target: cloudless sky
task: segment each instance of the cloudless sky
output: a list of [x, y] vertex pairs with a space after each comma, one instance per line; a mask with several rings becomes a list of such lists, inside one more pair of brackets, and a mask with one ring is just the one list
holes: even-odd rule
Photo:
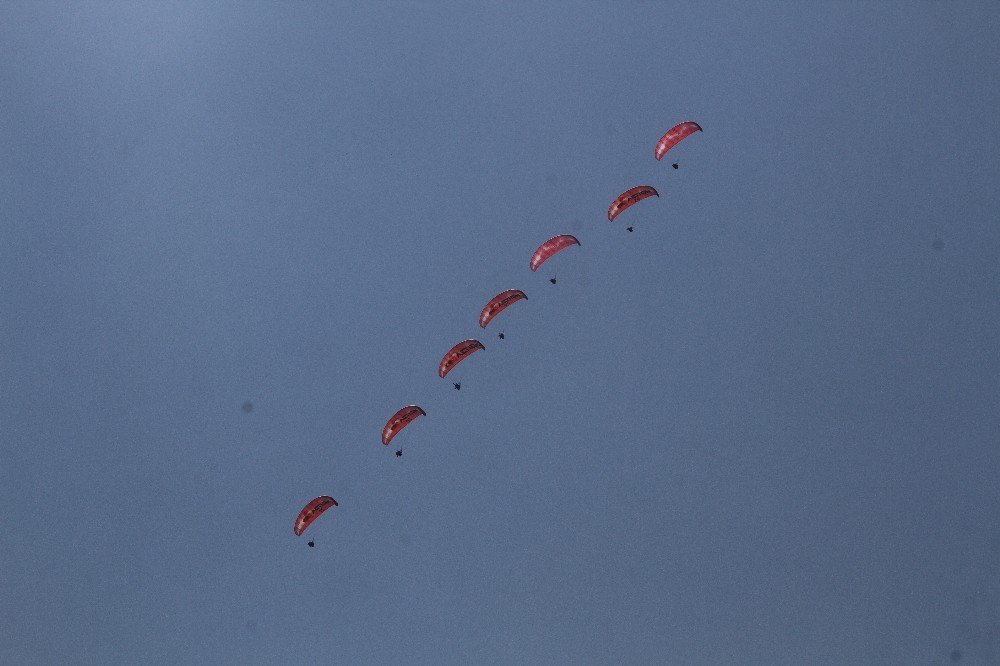
[[[569, 663], [1000, 664], [1000, 81], [1000, 6], [993, 2], [480, 3], [8, 2], [0, 7], [0, 656], [2, 664]], [[480, 336], [486, 346], [442, 381], [435, 372], [442, 354], [458, 340]], [[657, 163], [652, 148], [666, 128], [690, 118], [704, 127]], [[428, 411], [385, 448], [378, 439], [386, 418], [412, 402]], [[565, 232], [581, 240], [532, 274], [527, 261], [541, 241]], [[291, 534], [298, 509], [321, 493], [340, 501], [300, 537]], [[605, 210], [619, 192], [642, 183], [661, 191], [608, 223]], [[529, 294], [480, 330], [477, 315], [490, 296], [512, 287]]]

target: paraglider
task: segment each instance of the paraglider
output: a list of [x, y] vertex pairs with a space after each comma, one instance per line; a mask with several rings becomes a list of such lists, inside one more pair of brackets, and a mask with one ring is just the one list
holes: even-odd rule
[[[685, 121], [671, 128], [660, 138], [655, 147], [654, 154], [656, 160], [660, 160], [663, 156], [667, 152], [683, 139], [697, 131], [703, 131], [698, 123], [691, 121]], [[678, 164], [674, 164], [674, 169], [678, 168]]]
[[505, 335], [504, 332], [500, 332], [498, 335], [499, 339], [501, 340], [505, 339]]
[[383, 429], [381, 441], [384, 445], [388, 445], [393, 438], [404, 428], [417, 418], [421, 416], [426, 416], [426, 412], [420, 407], [416, 405], [409, 405], [400, 409], [388, 420]]
[[550, 283], [554, 285], [555, 284], [557, 283], [557, 279], [554, 277], [549, 279]]
[[[573, 245], [580, 245], [580, 242], [572, 235], [565, 234], [555, 236], [541, 244], [533, 254], [530, 263], [530, 269], [535, 272], [540, 265], [559, 252]], [[550, 281], [554, 284], [556, 280], [552, 279]]]
[[338, 502], [331, 497], [326, 495], [317, 497], [309, 502], [305, 506], [299, 513], [294, 525], [294, 532], [296, 536], [300, 536], [308, 526], [320, 516], [324, 512], [332, 506], [338, 506]]
[[490, 300], [480, 313], [479, 324], [483, 329], [494, 317], [512, 304], [527, 297], [523, 291], [516, 289], [509, 289], [498, 294]]
[[[485, 349], [485, 346], [477, 340], [473, 339], [469, 339], [458, 343], [451, 348], [444, 356], [439, 365], [439, 376], [443, 378], [459, 363], [476, 351]], [[460, 390], [460, 383], [456, 383], [455, 388]]]
[[652, 196], [659, 196], [657, 190], [651, 186], [645, 185], [641, 185], [629, 189], [617, 197], [608, 209], [608, 217], [609, 221], [613, 221], [619, 214], [636, 203]]
[[455, 382], [457, 383], [453, 383], [455, 390], [460, 390], [461, 388], [461, 383], [459, 382]]
[[632, 226], [630, 226], [625, 229], [629, 232], [633, 232], [634, 231], [634, 227]]
[[675, 170], [678, 169], [679, 169], [679, 163], [676, 163], [676, 162], [672, 164], [672, 166]]

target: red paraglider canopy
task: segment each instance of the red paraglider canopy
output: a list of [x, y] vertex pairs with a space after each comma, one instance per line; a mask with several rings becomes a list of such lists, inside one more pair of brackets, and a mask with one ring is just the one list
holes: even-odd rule
[[338, 506], [337, 501], [328, 496], [319, 496], [308, 503], [300, 512], [295, 522], [294, 528], [294, 532], [297, 536], [301, 535], [310, 524], [331, 506]]
[[418, 406], [414, 405], [409, 405], [398, 410], [388, 421], [384, 427], [382, 433], [382, 443], [387, 446], [395, 436], [401, 430], [414, 420], [420, 416], [425, 416], [426, 412]]
[[636, 203], [652, 196], [660, 196], [653, 186], [641, 185], [632, 188], [626, 191], [616, 198], [609, 208], [608, 213], [608, 217], [609, 221], [613, 221], [616, 216]]
[[485, 349], [484, 345], [477, 340], [470, 339], [461, 342], [457, 344], [446, 353], [439, 364], [439, 376], [443, 378], [459, 363], [477, 350]]
[[698, 123], [691, 121], [685, 121], [673, 127], [664, 134], [657, 143], [655, 148], [654, 155], [656, 160], [660, 160], [666, 152], [672, 148], [683, 139], [697, 131], [703, 131]]
[[536, 271], [539, 266], [551, 257], [560, 251], [572, 245], [580, 245], [580, 243], [573, 235], [557, 235], [544, 242], [534, 253], [530, 262], [530, 267], [532, 271]]
[[491, 319], [515, 302], [527, 298], [523, 291], [515, 289], [511, 289], [500, 293], [491, 299], [483, 309], [479, 319], [479, 323], [482, 328], [485, 328]]

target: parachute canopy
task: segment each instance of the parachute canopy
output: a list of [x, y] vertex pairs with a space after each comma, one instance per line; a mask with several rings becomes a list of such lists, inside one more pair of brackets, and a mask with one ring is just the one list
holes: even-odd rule
[[632, 188], [626, 191], [616, 198], [609, 208], [608, 213], [608, 217], [609, 221], [613, 221], [616, 216], [636, 203], [652, 196], [660, 196], [653, 186], [641, 185]]
[[301, 535], [310, 524], [331, 506], [338, 506], [337, 502], [332, 497], [326, 496], [319, 496], [308, 503], [300, 512], [295, 522], [294, 528], [294, 532], [297, 536]]
[[470, 339], [461, 342], [457, 344], [446, 353], [439, 364], [439, 376], [443, 378], [459, 363], [477, 350], [485, 349], [484, 345], [477, 340]]
[[414, 420], [420, 416], [425, 416], [426, 412], [418, 406], [414, 405], [409, 405], [398, 410], [388, 421], [383, 428], [381, 441], [384, 445], [388, 445], [396, 434]]
[[544, 242], [534, 253], [530, 262], [530, 267], [532, 271], [536, 271], [539, 266], [551, 257], [562, 250], [572, 245], [580, 245], [579, 241], [572, 235], [557, 235]]
[[491, 299], [483, 309], [480, 315], [479, 323], [482, 328], [486, 327], [490, 320], [502, 311], [514, 303], [527, 297], [523, 291], [515, 289], [511, 289], [502, 292]]
[[673, 127], [664, 134], [657, 143], [655, 149], [654, 153], [656, 160], [660, 160], [666, 152], [672, 148], [683, 139], [697, 131], [703, 131], [698, 123], [691, 121], [685, 121]]

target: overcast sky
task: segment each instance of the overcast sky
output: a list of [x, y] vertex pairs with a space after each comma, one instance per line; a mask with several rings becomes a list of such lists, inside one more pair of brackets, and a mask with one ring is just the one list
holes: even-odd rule
[[[1000, 33], [997, 2], [547, 3], [139, 3], [131, 3], [4, 2], [0, 15], [0, 662], [12, 664], [575, 663], [1000, 664]], [[385, 420], [406, 403], [428, 411], [385, 448], [378, 439]], [[664, 130], [686, 119], [704, 127], [657, 163], [652, 149]], [[486, 345], [442, 381], [435, 370], [455, 342], [475, 336]], [[533, 273], [527, 263], [541, 241], [568, 232], [581, 240]], [[340, 502], [297, 538], [292, 523], [305, 502], [326, 493]], [[480, 330], [477, 315], [491, 296], [512, 287], [529, 295]], [[644, 183], [660, 191], [608, 223], [606, 208], [621, 191]]]

